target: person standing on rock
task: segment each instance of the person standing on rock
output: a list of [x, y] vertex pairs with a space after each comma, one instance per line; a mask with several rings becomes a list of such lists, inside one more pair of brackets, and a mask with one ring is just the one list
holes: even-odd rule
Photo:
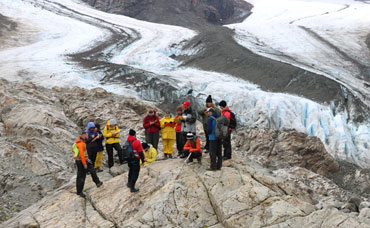
[[161, 131], [163, 146], [163, 151], [165, 158], [172, 158], [173, 151], [174, 149], [174, 145], [176, 137], [175, 132], [175, 128], [176, 124], [174, 118], [172, 118], [170, 113], [166, 113], [165, 117], [163, 117], [160, 121]]
[[128, 176], [128, 180], [127, 187], [129, 187], [131, 192], [137, 192], [140, 190], [135, 188], [135, 185], [137, 180], [139, 176], [140, 168], [140, 159], [143, 164], [146, 162], [144, 153], [143, 152], [142, 146], [139, 140], [137, 140], [136, 135], [136, 131], [132, 129], [129, 130], [129, 135], [127, 139], [127, 144], [130, 144], [132, 149], [133, 157], [128, 159], [128, 165], [129, 169]]
[[209, 95], [206, 100], [206, 105], [199, 110], [198, 113], [202, 118], [203, 123], [203, 127], [205, 134], [206, 140], [206, 144], [204, 148], [206, 150], [205, 153], [207, 153], [209, 149], [209, 139], [207, 131], [207, 123], [208, 119], [207, 112], [206, 112], [208, 108], [211, 108], [217, 112], [217, 116], [221, 116], [221, 110], [214, 105], [211, 95]]
[[77, 167], [77, 174], [76, 183], [77, 195], [82, 196], [80, 197], [85, 197], [83, 190], [87, 172], [88, 171], [97, 187], [99, 187], [104, 183], [99, 180], [99, 179], [95, 171], [94, 166], [91, 160], [89, 159], [88, 154], [86, 150], [86, 146], [85, 142], [86, 142], [88, 138], [88, 134], [85, 130], [85, 132], [82, 132], [78, 139], [76, 141], [72, 148], [74, 155], [75, 162]]
[[183, 154], [187, 157], [191, 152], [191, 155], [188, 161], [188, 163], [192, 162], [194, 158], [195, 159], [196, 158], [201, 165], [202, 153], [202, 151], [200, 145], [200, 140], [197, 136], [190, 132], [186, 135], [187, 141], [185, 145], [184, 144], [184, 149]]
[[152, 146], [150, 146], [146, 143], [144, 142], [141, 144], [144, 152], [144, 155], [146, 162], [144, 163], [141, 162], [141, 166], [145, 166], [155, 161], [156, 161], [157, 157], [157, 150]]
[[[191, 107], [191, 105], [189, 101], [185, 101], [183, 104], [184, 109], [185, 109], [183, 114], [179, 119], [181, 120], [182, 124], [182, 129], [181, 129], [183, 137], [184, 143], [187, 139], [187, 133], [191, 133], [194, 135], [196, 135], [196, 112], [193, 111]], [[187, 156], [188, 155], [182, 154], [180, 157], [182, 158]]]
[[120, 134], [120, 130], [117, 125], [116, 119], [112, 119], [107, 122], [107, 123], [104, 129], [104, 135], [106, 139], [106, 148], [108, 156], [108, 165], [109, 169], [114, 166], [113, 152], [113, 148], [116, 150], [121, 164], [123, 163], [123, 160], [122, 149], [119, 143], [121, 141], [119, 140]]
[[206, 126], [207, 126], [207, 134], [209, 138], [209, 143], [210, 157], [211, 161], [210, 168], [206, 170], [216, 171], [214, 170], [220, 170], [222, 166], [222, 142], [220, 139], [216, 138], [215, 131], [216, 133], [216, 120], [218, 116], [218, 115], [214, 109], [210, 108], [209, 107], [206, 111], [208, 118]]
[[95, 162], [94, 167], [98, 173], [99, 172], [102, 171], [100, 167], [101, 167], [102, 162], [103, 158], [104, 147], [103, 145], [104, 137], [102, 132], [101, 131], [100, 124], [96, 123], [95, 124], [95, 129], [98, 134], [99, 138], [98, 136], [97, 142], [98, 146], [98, 150]]
[[[222, 144], [223, 144], [224, 151], [223, 160], [226, 160], [231, 159], [232, 155], [231, 138], [231, 134], [232, 130], [230, 127], [229, 129], [227, 138], [223, 140]], [[227, 105], [226, 101], [222, 100], [219, 104], [220, 107], [222, 111], [222, 115], [227, 117], [230, 124], [231, 116], [231, 111], [229, 107]]]
[[148, 113], [148, 115], [144, 118], [143, 123], [143, 127], [145, 128], [145, 132], [146, 142], [152, 144], [155, 149], [158, 149], [159, 136], [160, 124], [159, 118], [156, 114], [156, 111], [154, 110], [149, 110]]
[[181, 131], [181, 126], [182, 124], [180, 119], [178, 119], [182, 116], [183, 112], [183, 108], [182, 106], [178, 106], [177, 109], [177, 116], [176, 114], [174, 121], [175, 119], [176, 126], [175, 130], [176, 134], [176, 145], [178, 153], [178, 156], [181, 156], [181, 152], [183, 151], [183, 147], [185, 143], [184, 142], [183, 137]]

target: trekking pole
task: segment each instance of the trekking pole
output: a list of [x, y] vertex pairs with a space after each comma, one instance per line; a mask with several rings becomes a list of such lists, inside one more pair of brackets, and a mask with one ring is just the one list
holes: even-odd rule
[[189, 159], [191, 155], [190, 151], [189, 154], [189, 155], [180, 169], [175, 179], [177, 180], [183, 169], [185, 165]]

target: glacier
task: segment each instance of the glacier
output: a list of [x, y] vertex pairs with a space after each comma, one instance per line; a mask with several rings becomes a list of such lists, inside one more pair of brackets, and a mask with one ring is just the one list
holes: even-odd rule
[[[294, 129], [320, 138], [329, 152], [338, 159], [350, 161], [364, 167], [369, 167], [370, 153], [369, 143], [370, 133], [370, 122], [359, 124], [350, 121], [347, 111], [335, 112], [332, 104], [321, 104], [299, 96], [262, 91], [258, 86], [249, 82], [229, 75], [180, 66], [181, 62], [174, 60], [171, 55], [190, 55], [201, 50], [183, 50], [184, 45], [196, 35], [195, 31], [180, 27], [146, 22], [119, 15], [114, 15], [98, 11], [77, 0], [58, 1], [54, 0], [0, 0], [0, 13], [15, 21], [24, 27], [30, 28], [29, 32], [22, 34], [32, 36], [31, 42], [17, 46], [3, 48], [0, 52], [1, 63], [0, 68], [1, 77], [17, 81], [30, 81], [46, 87], [61, 86], [69, 87], [76, 86], [87, 88], [101, 87], [111, 92], [127, 96], [133, 96], [154, 102], [166, 99], [176, 103], [188, 98], [186, 94], [192, 95], [195, 108], [202, 106], [209, 93], [217, 101], [226, 100], [231, 108], [237, 115], [241, 124], [253, 127], [263, 127], [275, 129]], [[126, 46], [112, 45], [104, 50], [105, 55], [104, 60], [111, 63], [129, 66], [130, 70], [147, 72], [147, 79], [130, 85], [116, 79], [101, 83], [105, 76], [103, 71], [84, 68], [67, 56], [71, 54], [87, 51], [99, 43], [110, 37], [112, 33], [111, 29], [119, 31], [132, 41]], [[289, 48], [295, 50], [300, 46], [285, 37], [293, 31], [270, 31], [277, 46], [281, 45], [281, 50], [264, 40], [264, 45], [255, 42], [256, 38], [262, 40], [264, 34], [257, 33], [250, 37], [249, 18], [241, 24], [228, 25], [237, 31], [236, 40], [256, 53], [287, 62], [290, 58], [282, 59], [266, 52], [285, 53]], [[343, 76], [346, 72], [341, 72], [341, 77], [328, 74], [329, 63], [339, 64], [335, 58], [325, 61], [311, 57], [306, 59], [307, 64], [290, 63], [306, 69], [318, 72], [336, 80], [363, 98], [370, 92], [357, 84], [362, 80], [358, 78], [351, 79]], [[322, 13], [326, 10], [336, 10], [337, 6], [326, 2], [328, 7], [315, 13]], [[275, 14], [267, 11], [272, 20], [284, 14], [284, 9]], [[268, 1], [254, 1], [256, 14], [259, 8], [259, 2], [266, 5]], [[349, 72], [357, 72], [356, 68], [342, 67]], [[312, 52], [321, 52], [321, 46], [313, 47]], [[300, 14], [288, 20], [292, 21], [303, 16]], [[315, 1], [298, 1], [302, 4]], [[315, 68], [309, 67], [310, 60]], [[154, 81], [155, 85], [145, 86]], [[302, 19], [291, 24], [301, 23]], [[295, 36], [289, 36], [293, 41]], [[368, 64], [365, 59], [363, 64]]]

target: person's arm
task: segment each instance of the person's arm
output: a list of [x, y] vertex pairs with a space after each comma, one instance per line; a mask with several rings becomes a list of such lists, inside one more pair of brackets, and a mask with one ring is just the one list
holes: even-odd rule
[[200, 153], [201, 149], [200, 142], [199, 138], [197, 138], [196, 143], [196, 148], [193, 148], [189, 151], [191, 152], [195, 152], [199, 151]]
[[183, 149], [185, 150], [189, 150], [189, 152], [192, 148], [190, 145], [189, 141], [187, 141], [186, 144], [185, 144]]
[[230, 123], [231, 115], [229, 111], [225, 111], [224, 113], [224, 117], [225, 115], [228, 119]]
[[104, 136], [107, 138], [111, 138], [112, 137], [112, 133], [110, 131], [109, 133], [107, 127], [108, 129], [107, 125], [104, 129]]
[[87, 160], [86, 162], [85, 155], [85, 145], [83, 143], [79, 143], [78, 142], [77, 147], [79, 151], [80, 158], [83, 165], [86, 166]]
[[193, 110], [191, 113], [192, 114], [188, 114], [186, 120], [186, 122], [192, 124], [196, 122], [196, 114]]
[[160, 127], [163, 129], [165, 126], [165, 118], [162, 118], [160, 121]]
[[150, 120], [149, 122], [147, 117], [145, 117], [143, 121], [143, 127], [146, 129], [150, 127], [151, 125], [150, 124]]
[[212, 122], [213, 124], [213, 119], [212, 118], [208, 118], [206, 126], [207, 126], [207, 133], [208, 135], [212, 134], [212, 133], [213, 128], [212, 130], [213, 126]]
[[120, 136], [120, 129], [118, 127], [117, 125], [116, 130], [115, 132], [119, 132], [114, 135], [115, 138], [119, 138]]
[[206, 109], [204, 106], [203, 108], [202, 108], [198, 110], [198, 114], [203, 117], [204, 117]]
[[156, 121], [154, 125], [156, 127], [160, 128], [160, 123], [159, 118], [160, 117], [156, 116]]

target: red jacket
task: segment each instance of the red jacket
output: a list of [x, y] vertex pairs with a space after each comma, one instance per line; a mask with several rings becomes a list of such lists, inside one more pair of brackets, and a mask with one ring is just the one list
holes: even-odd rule
[[180, 117], [177, 115], [176, 114], [175, 121], [177, 121], [176, 127], [175, 130], [177, 132], [181, 132], [181, 122], [178, 118]]
[[[229, 107], [227, 107], [223, 110], [222, 111], [222, 115], [227, 117], [229, 121], [230, 124], [231, 114], [230, 113], [231, 111]], [[230, 127], [229, 130], [232, 130]]]
[[200, 145], [200, 141], [199, 137], [197, 137], [195, 142], [192, 144], [191, 145], [188, 139], [186, 143], [184, 146], [184, 150], [188, 150], [191, 153], [195, 152], [199, 152], [202, 153], [201, 147]]
[[[143, 127], [144, 127], [146, 132], [150, 133], [154, 133], [159, 132], [160, 126], [160, 122], [158, 116], [157, 117], [156, 113], [155, 111], [153, 116], [150, 116], [148, 115], [144, 118], [143, 123]], [[150, 122], [154, 122], [152, 121], [156, 121], [156, 123], [152, 125], [150, 125]]]
[[140, 158], [144, 164], [145, 160], [145, 155], [144, 155], [142, 147], [140, 142], [136, 137], [129, 135], [127, 139], [127, 142], [135, 141], [132, 144], [132, 148], [134, 152], [137, 156], [135, 157], [140, 157]]

